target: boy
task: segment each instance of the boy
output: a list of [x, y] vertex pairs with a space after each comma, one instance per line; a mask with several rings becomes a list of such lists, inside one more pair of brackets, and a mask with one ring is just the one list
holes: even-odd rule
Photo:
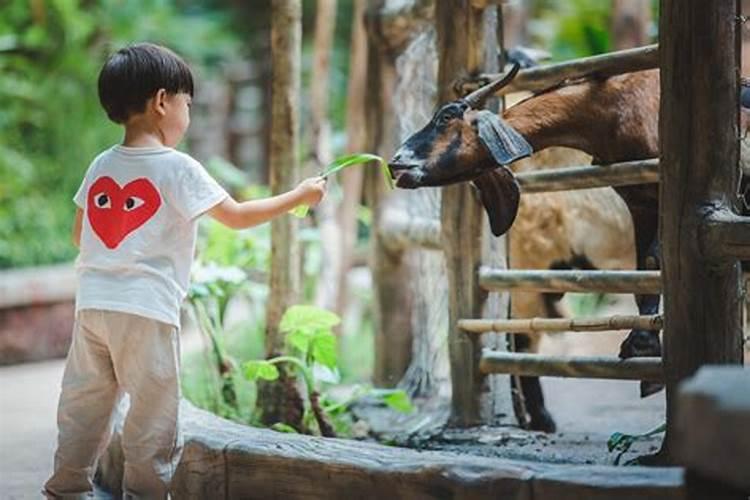
[[165, 498], [181, 453], [181, 438], [178, 426], [179, 388], [179, 308], [187, 290], [195, 243], [197, 218], [205, 212], [227, 226], [239, 229], [263, 223], [301, 204], [316, 205], [325, 193], [325, 179], [309, 178], [289, 192], [265, 199], [238, 203], [229, 196], [192, 157], [174, 150], [189, 126], [189, 109], [194, 88], [191, 71], [181, 58], [164, 47], [144, 43], [123, 48], [109, 58], [100, 72], [98, 83], [100, 101], [110, 119], [126, 128], [123, 143], [104, 151], [92, 162], [74, 199], [78, 207], [72, 237], [81, 250], [77, 263], [79, 282], [76, 299], [76, 324], [63, 378], [58, 413], [58, 443], [53, 474], [43, 489], [48, 498], [83, 498], [91, 495], [94, 464], [109, 440], [113, 411], [122, 391], [130, 395], [130, 408], [123, 426], [124, 475], [123, 484], [125, 498]]

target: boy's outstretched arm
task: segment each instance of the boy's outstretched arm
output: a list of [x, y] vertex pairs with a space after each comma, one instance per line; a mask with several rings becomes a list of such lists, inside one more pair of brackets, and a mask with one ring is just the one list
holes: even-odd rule
[[314, 206], [321, 200], [325, 193], [325, 179], [321, 177], [315, 177], [304, 180], [294, 189], [276, 196], [262, 199], [239, 202], [229, 197], [208, 211], [209, 215], [228, 227], [235, 229], [241, 229], [251, 227], [268, 221], [279, 215], [286, 213], [297, 206], [303, 204], [310, 206]]
[[83, 212], [81, 208], [77, 208], [74, 222], [71, 235], [72, 242], [76, 248], [80, 248], [80, 242], [82, 226]]

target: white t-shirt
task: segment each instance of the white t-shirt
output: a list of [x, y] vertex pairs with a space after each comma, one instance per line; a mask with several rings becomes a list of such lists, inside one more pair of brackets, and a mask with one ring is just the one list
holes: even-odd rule
[[166, 147], [135, 148], [116, 145], [100, 154], [91, 164], [73, 201], [84, 211], [79, 258], [76, 263], [79, 280], [76, 298], [76, 311], [83, 309], [99, 309], [119, 311], [148, 317], [179, 327], [180, 306], [187, 293], [191, 266], [195, 250], [198, 216], [224, 200], [229, 195], [204, 169], [197, 161], [185, 154]]

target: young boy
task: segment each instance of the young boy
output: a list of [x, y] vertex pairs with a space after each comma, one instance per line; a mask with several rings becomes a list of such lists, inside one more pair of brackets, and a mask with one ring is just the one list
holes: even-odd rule
[[195, 246], [197, 218], [206, 213], [231, 228], [244, 228], [263, 223], [301, 204], [316, 205], [326, 193], [323, 178], [309, 178], [287, 193], [265, 199], [238, 203], [227, 194], [192, 157], [173, 149], [180, 141], [188, 127], [193, 85], [192, 72], [181, 58], [164, 47], [144, 43], [123, 48], [109, 58], [100, 72], [98, 83], [100, 101], [110, 119], [126, 128], [123, 143], [112, 147], [94, 159], [74, 199], [78, 207], [73, 232], [74, 243], [81, 248], [77, 263], [79, 282], [76, 299], [76, 324], [63, 378], [58, 411], [59, 434], [53, 474], [43, 489], [48, 498], [82, 498], [91, 495], [94, 464], [109, 440], [113, 411], [122, 392], [130, 395], [130, 407], [123, 426], [124, 477], [123, 484], [125, 498], [166, 498], [169, 484], [180, 457], [181, 439], [179, 428], [179, 309], [187, 290]]

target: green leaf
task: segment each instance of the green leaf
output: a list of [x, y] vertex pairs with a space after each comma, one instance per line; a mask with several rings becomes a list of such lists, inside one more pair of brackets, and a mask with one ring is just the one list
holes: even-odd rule
[[272, 381], [277, 379], [279, 375], [277, 367], [268, 361], [260, 360], [247, 361], [243, 366], [245, 377], [252, 382], [260, 379]]
[[297, 330], [317, 331], [330, 328], [340, 323], [340, 318], [335, 314], [324, 309], [312, 306], [302, 305], [295, 305], [287, 309], [282, 318], [278, 328], [283, 332], [288, 333]]
[[383, 400], [390, 408], [403, 413], [411, 413], [414, 409], [414, 408], [407, 394], [402, 390], [396, 390], [388, 393], [383, 396]]
[[337, 352], [336, 337], [328, 330], [324, 331], [322, 330], [317, 332], [312, 339], [312, 358], [318, 363], [332, 369], [336, 368], [337, 362]]
[[300, 329], [290, 332], [292, 333], [287, 334], [286, 339], [289, 344], [303, 353], [307, 353], [312, 336], [312, 332], [308, 330]]
[[299, 205], [288, 212], [296, 217], [301, 218], [302, 218], [306, 217], [309, 211], [309, 206], [305, 205]]
[[271, 426], [271, 430], [272, 429], [279, 432], [288, 433], [292, 433], [296, 434], [298, 433], [296, 429], [289, 425], [281, 422], [277, 422]]

